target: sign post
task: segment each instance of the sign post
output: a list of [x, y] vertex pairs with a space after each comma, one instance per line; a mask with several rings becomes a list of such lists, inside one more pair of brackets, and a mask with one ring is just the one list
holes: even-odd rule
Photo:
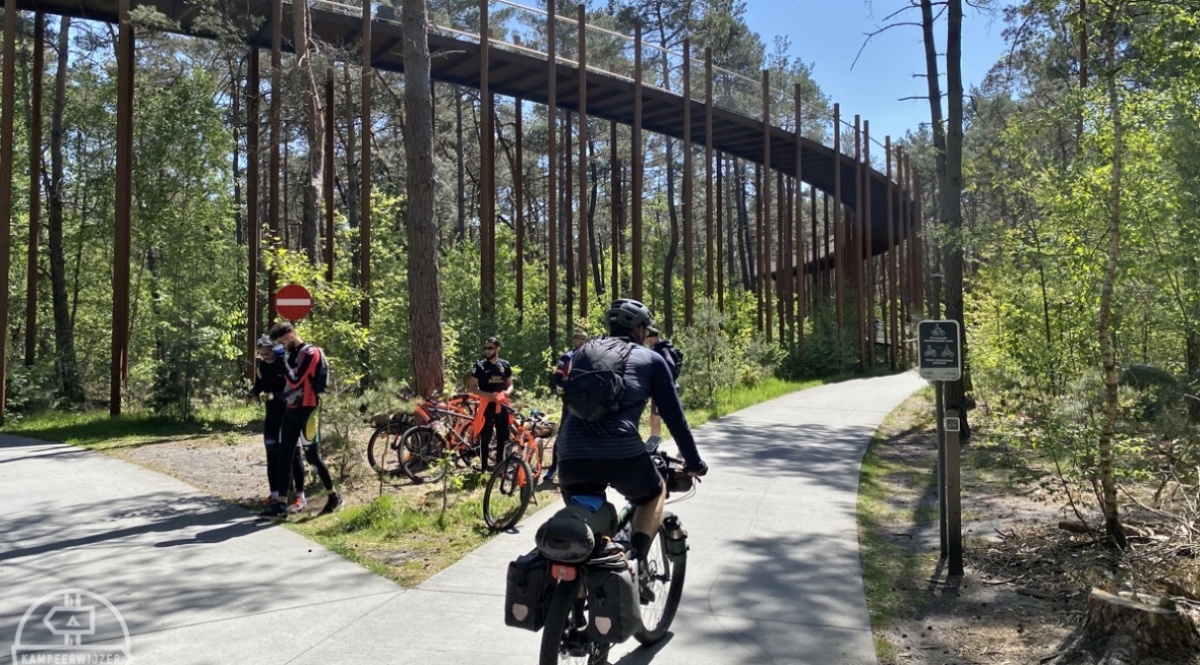
[[304, 319], [312, 310], [312, 298], [310, 292], [304, 287], [298, 284], [291, 283], [280, 288], [276, 294], [276, 309], [280, 316], [294, 322]]
[[942, 382], [961, 380], [962, 372], [960, 327], [956, 320], [933, 319], [921, 321], [918, 325], [918, 355], [920, 376], [935, 383], [937, 395], [937, 421], [939, 436], [939, 473], [938, 481], [942, 555], [949, 558], [950, 575], [962, 575], [962, 557], [960, 475], [958, 438], [959, 422], [958, 413], [942, 414]]

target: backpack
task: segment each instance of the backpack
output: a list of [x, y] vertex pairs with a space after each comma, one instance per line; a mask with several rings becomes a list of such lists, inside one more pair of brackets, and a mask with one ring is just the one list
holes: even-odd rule
[[317, 367], [314, 374], [310, 380], [310, 384], [315, 393], [322, 394], [326, 392], [329, 384], [329, 378], [330, 372], [328, 362], [324, 351], [318, 347], [309, 344], [315, 349], [319, 358]]
[[671, 367], [673, 378], [678, 378], [681, 372], [684, 361], [684, 353], [669, 340], [662, 340], [656, 344], [654, 350], [669, 359]]
[[563, 401], [571, 414], [586, 421], [597, 422], [620, 409], [624, 390], [624, 375], [633, 344], [623, 339], [611, 337], [601, 337], [587, 341], [574, 353], [563, 389]]

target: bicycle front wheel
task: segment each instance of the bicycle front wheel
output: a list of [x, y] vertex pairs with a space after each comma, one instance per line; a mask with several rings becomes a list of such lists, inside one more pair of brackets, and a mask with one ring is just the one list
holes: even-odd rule
[[654, 600], [641, 606], [642, 628], [633, 636], [643, 645], [652, 645], [663, 639], [667, 632], [679, 607], [686, 573], [686, 555], [679, 561], [673, 561], [669, 556], [667, 532], [665, 526], [660, 526], [659, 532], [652, 544], [644, 562], [650, 579], [650, 587], [654, 595]]
[[436, 482], [446, 474], [446, 466], [442, 459], [447, 447], [444, 438], [431, 427], [426, 425], [418, 425], [407, 430], [400, 439], [399, 446], [403, 472], [415, 483]]
[[560, 582], [554, 591], [543, 629], [538, 665], [605, 665], [610, 645], [592, 641], [588, 636], [586, 608], [586, 600], [582, 578], [584, 570], [580, 569], [578, 579], [568, 582]]
[[492, 473], [487, 483], [483, 501], [483, 511], [485, 520], [489, 528], [496, 531], [510, 529], [520, 520], [532, 499], [534, 482], [533, 471], [523, 459], [514, 455], [510, 455], [504, 459]]

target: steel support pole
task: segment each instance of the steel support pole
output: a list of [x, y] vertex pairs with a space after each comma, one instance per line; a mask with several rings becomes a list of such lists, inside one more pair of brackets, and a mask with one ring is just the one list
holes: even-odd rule
[[762, 284], [765, 282], [764, 275], [766, 268], [763, 258], [763, 181], [761, 164], [755, 163], [755, 224], [754, 253], [756, 269], [751, 271], [754, 282], [756, 305], [756, 331], [760, 334], [764, 332], [764, 309]]
[[775, 220], [771, 226], [774, 239], [773, 273], [775, 277], [771, 292], [774, 298], [773, 309], [775, 310], [778, 340], [782, 344], [787, 342], [786, 331], [786, 313], [785, 304], [788, 298], [788, 284], [790, 280], [786, 258], [787, 242], [785, 231], [787, 223], [787, 210], [786, 181], [781, 170], [776, 170], [775, 175]]
[[[130, 283], [133, 139], [134, 59], [134, 30], [129, 14], [131, 0], [119, 0], [119, 32], [117, 52], [117, 119], [115, 178], [115, 194], [113, 298], [113, 334], [110, 401], [110, 414], [116, 416], [121, 414], [123, 385], [127, 375], [129, 346]], [[7, 264], [7, 251], [3, 260]]]
[[853, 247], [851, 252], [854, 275], [854, 285], [856, 300], [859, 371], [866, 372], [868, 356], [866, 338], [866, 288], [864, 273], [866, 258], [864, 254], [863, 240], [865, 236], [863, 196], [864, 171], [862, 145], [861, 117], [856, 114], [854, 119], [855, 152], [854, 156], [855, 176], [854, 213], [852, 219], [853, 226], [850, 236]]
[[[834, 272], [837, 346], [840, 352], [843, 346], [844, 327], [844, 285], [848, 262], [845, 251], [844, 230], [842, 224], [842, 208], [841, 127], [840, 104], [834, 103], [834, 140], [833, 151], [834, 155], [833, 238], [835, 268]], [[827, 251], [828, 249], [828, 230], [827, 232]], [[828, 227], [828, 215], [826, 221]]]
[[771, 146], [770, 135], [771, 125], [770, 82], [769, 69], [761, 71], [763, 137], [763, 189], [760, 193], [762, 202], [762, 252], [760, 261], [760, 300], [764, 312], [766, 337], [768, 342], [773, 341], [773, 313], [774, 305], [771, 301], [772, 284], [770, 282], [772, 271], [769, 265], [771, 254]]
[[863, 178], [862, 187], [863, 215], [865, 260], [865, 280], [867, 352], [867, 366], [873, 368], [875, 364], [875, 345], [876, 341], [875, 326], [876, 321], [875, 310], [875, 261], [873, 251], [873, 222], [870, 168], [871, 162], [869, 121], [863, 120]]
[[611, 261], [611, 277], [610, 296], [614, 299], [620, 297], [620, 272], [621, 236], [620, 213], [623, 204], [620, 186], [620, 168], [618, 156], [618, 131], [616, 122], [610, 122], [610, 191]]
[[634, 56], [633, 109], [633, 119], [631, 146], [631, 225], [632, 247], [632, 289], [633, 297], [638, 300], [644, 300], [642, 203], [644, 166], [643, 161], [642, 129], [643, 113], [642, 54], [642, 27], [639, 22], [635, 27]]
[[588, 178], [588, 158], [587, 154], [589, 139], [587, 112], [586, 35], [586, 24], [585, 5], [579, 4], [577, 8], [578, 52], [578, 127], [579, 173], [578, 178], [579, 206], [578, 246], [579, 316], [582, 320], [587, 318], [589, 301], [588, 294], [589, 270], [589, 241]]
[[[4, 420], [6, 413], [6, 394], [9, 300], [9, 281], [13, 187], [12, 178], [14, 150], [15, 78], [15, 53], [17, 9], [15, 0], [5, 0], [4, 10], [2, 70], [3, 83], [0, 87], [0, 291], [6, 296], [0, 300], [0, 423]], [[119, 412], [119, 383], [116, 379], [116, 357], [114, 353], [114, 393], [118, 398], [117, 414]], [[114, 327], [113, 347], [115, 353], [117, 346], [117, 333]]]
[[335, 109], [336, 99], [333, 67], [328, 67], [325, 85], [325, 130], [324, 188], [325, 217], [324, 242], [324, 260], [326, 267], [326, 281], [332, 283], [334, 278], [334, 249], [335, 203], [334, 193], [335, 181], [335, 161], [334, 157], [335, 145]]
[[481, 313], [485, 328], [492, 326], [495, 317], [494, 262], [495, 205], [494, 179], [495, 175], [494, 152], [493, 101], [490, 88], [490, 29], [489, 0], [480, 0], [480, 50], [479, 54], [480, 68], [480, 167], [479, 184], [480, 190], [481, 282]]
[[683, 39], [682, 97], [683, 107], [683, 174], [682, 191], [683, 203], [682, 207], [684, 258], [684, 327], [692, 326], [694, 312], [694, 267], [693, 172], [691, 80], [691, 69], [690, 40]]
[[816, 187], [809, 186], [811, 235], [813, 274], [812, 272], [810, 293], [815, 317], [818, 297], [825, 294], [820, 281], [823, 276], [818, 270], [820, 240], [818, 234], [818, 220], [817, 191]]
[[523, 106], [521, 98], [515, 98], [515, 160], [516, 166], [513, 173], [514, 199], [513, 199], [515, 223], [515, 254], [516, 304], [519, 320], [523, 323], [524, 311], [524, 284], [525, 238], [526, 234], [524, 212], [524, 163], [523, 140]]
[[260, 197], [259, 187], [260, 163], [260, 101], [261, 97], [260, 58], [258, 46], [250, 46], [247, 52], [248, 68], [246, 88], [247, 130], [247, 189], [246, 206], [247, 222], [246, 231], [248, 255], [247, 274], [247, 311], [246, 366], [247, 376], [253, 376], [257, 330], [259, 322], [259, 254], [261, 242]]
[[557, 80], [556, 47], [556, 27], [555, 0], [547, 0], [547, 121], [548, 125], [547, 140], [548, 150], [547, 195], [548, 274], [548, 313], [549, 341], [552, 347], [557, 347], [558, 318], [558, 238], [557, 234], [558, 218], [557, 147], [556, 142], [558, 129], [556, 84]]
[[[372, 194], [372, 108], [372, 39], [371, 0], [364, 0], [362, 9], [361, 80], [361, 137], [360, 214], [360, 287], [362, 294], [360, 305], [360, 324], [363, 329], [369, 329], [371, 322], [371, 292]], [[362, 355], [365, 365], [369, 351], [364, 351]]]
[[922, 241], [923, 228], [924, 226], [921, 183], [910, 165], [911, 157], [906, 154], [906, 162], [909, 162], [908, 170], [913, 181], [913, 205], [914, 209], [913, 224], [913, 231], [915, 243], [914, 250], [914, 261], [916, 273], [914, 277], [914, 286], [916, 290], [915, 299], [917, 303], [923, 302], [925, 297], [925, 268], [924, 247]]
[[893, 370], [897, 370], [897, 347], [900, 343], [898, 336], [898, 292], [896, 280], [895, 261], [897, 254], [893, 198], [895, 192], [893, 179], [892, 159], [893, 155], [890, 136], [885, 136], [884, 153], [885, 151], [887, 195], [886, 206], [887, 230], [886, 275], [888, 290], [889, 360], [889, 367]]
[[577, 265], [575, 258], [574, 223], [575, 203], [572, 197], [574, 193], [574, 155], [571, 111], [564, 111], [563, 134], [564, 169], [563, 178], [563, 212], [564, 216], [563, 231], [564, 266], [566, 275], [565, 292], [565, 308], [568, 327], [573, 327], [574, 308], [575, 304]]
[[[270, 122], [270, 148], [268, 182], [268, 219], [269, 229], [275, 237], [272, 241], [280, 235], [280, 182], [281, 160], [280, 149], [282, 85], [282, 35], [283, 7], [282, 0], [274, 0], [272, 7], [272, 32]], [[271, 326], [278, 317], [276, 302], [277, 287], [275, 270], [271, 270], [268, 279], [268, 295], [270, 303], [267, 320], [267, 327]]]
[[796, 343], [802, 347], [804, 343], [804, 323], [807, 313], [806, 309], [807, 291], [805, 263], [806, 255], [803, 215], [804, 197], [801, 187], [803, 172], [803, 156], [802, 145], [803, 139], [802, 86], [797, 82], [793, 91], [795, 114], [796, 146], [795, 201], [795, 223], [794, 232], [795, 246], [794, 250], [795, 262], [796, 320]]
[[716, 156], [716, 189], [715, 234], [714, 242], [715, 246], [716, 273], [715, 282], [717, 307], [720, 312], [724, 312], [724, 251], [725, 253], [724, 232], [725, 223], [724, 216], [724, 156], [718, 152]]
[[714, 295], [715, 282], [714, 265], [714, 203], [713, 130], [714, 119], [713, 68], [712, 51], [710, 47], [706, 47], [704, 52], [706, 85], [705, 86], [705, 241], [706, 283], [705, 294], [710, 301]]

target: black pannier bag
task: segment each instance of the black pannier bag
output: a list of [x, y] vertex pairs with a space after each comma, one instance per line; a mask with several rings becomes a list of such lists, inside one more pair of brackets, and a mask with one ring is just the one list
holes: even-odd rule
[[550, 562], [534, 550], [511, 561], [508, 567], [505, 597], [505, 625], [538, 632], [543, 627], [554, 587], [554, 582], [550, 574]]
[[626, 641], [641, 628], [640, 599], [637, 585], [622, 546], [609, 542], [601, 555], [588, 563], [585, 582], [587, 588], [589, 621], [588, 628], [589, 638], [597, 642], [618, 643]]
[[590, 513], [585, 507], [572, 505], [561, 509], [546, 522], [538, 528], [535, 537], [536, 548], [544, 557], [552, 561], [563, 563], [581, 563], [589, 559], [593, 554], [597, 546], [596, 534], [589, 523]]

